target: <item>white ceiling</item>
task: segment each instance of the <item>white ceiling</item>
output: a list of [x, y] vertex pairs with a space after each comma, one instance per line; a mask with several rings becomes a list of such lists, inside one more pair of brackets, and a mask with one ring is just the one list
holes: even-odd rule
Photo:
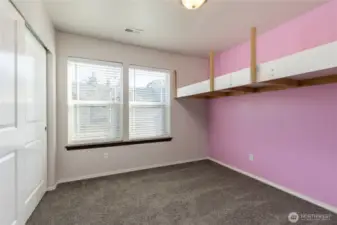
[[[210, 0], [200, 9], [193, 11], [189, 11], [183, 8], [179, 0], [44, 0], [47, 9], [56, 28], [63, 31], [117, 41], [120, 42], [190, 55], [206, 56], [210, 50], [221, 51], [249, 39], [250, 26], [256, 26], [260, 34], [323, 3], [328, 0]], [[141, 34], [128, 33], [123, 30], [126, 28], [137, 28], [145, 30]]]

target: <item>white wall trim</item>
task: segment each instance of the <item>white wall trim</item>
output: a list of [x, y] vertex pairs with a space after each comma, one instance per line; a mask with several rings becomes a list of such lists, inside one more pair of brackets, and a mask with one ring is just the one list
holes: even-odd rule
[[55, 184], [51, 186], [47, 187], [47, 191], [49, 192], [50, 191], [54, 191], [57, 187], [58, 183]]
[[304, 200], [308, 202], [328, 210], [332, 212], [337, 214], [337, 207], [321, 202], [312, 198], [299, 193], [283, 186], [279, 185], [261, 177], [252, 174], [244, 171], [235, 167], [228, 165], [210, 157], [208, 157], [208, 159], [220, 165], [228, 168], [232, 170], [259, 181], [275, 188], [287, 193]]
[[198, 158], [187, 160], [171, 162], [167, 163], [157, 164], [147, 166], [143, 166], [134, 168], [117, 170], [106, 172], [88, 175], [71, 178], [60, 179], [54, 186], [47, 187], [47, 191], [52, 191], [56, 189], [58, 184], [71, 182], [101, 177], [126, 173], [144, 170], [169, 166], [187, 163], [200, 161], [205, 160], [207, 160], [207, 157], [201, 157], [203, 158]]

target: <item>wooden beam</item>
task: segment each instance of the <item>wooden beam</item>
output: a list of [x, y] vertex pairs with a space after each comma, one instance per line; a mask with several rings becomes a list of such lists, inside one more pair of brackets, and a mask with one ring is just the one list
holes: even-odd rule
[[247, 94], [247, 92], [241, 91], [235, 91], [228, 93], [227, 97], [228, 96], [237, 96]]
[[173, 72], [173, 82], [174, 94], [174, 98], [177, 98], [178, 87], [177, 82], [177, 73], [175, 69]]
[[255, 88], [249, 87], [238, 87], [230, 89], [231, 92], [242, 92], [249, 93], [253, 93], [257, 90]]
[[250, 40], [250, 59], [251, 57], [250, 63], [251, 77], [251, 81], [252, 83], [256, 83], [257, 81], [257, 68], [256, 51], [256, 27], [252, 27], [251, 29]]
[[214, 53], [212, 50], [209, 55], [209, 61], [210, 77], [210, 90], [211, 92], [214, 91]]
[[226, 92], [219, 92], [215, 91], [215, 92], [208, 93], [210, 94], [207, 96], [214, 97], [219, 97], [228, 96], [228, 93]]
[[271, 86], [267, 87], [261, 87], [256, 90], [257, 93], [266, 92], [275, 91], [284, 90], [288, 88], [289, 87], [282, 86], [284, 87], [280, 86]]
[[287, 78], [282, 79], [273, 80], [267, 81], [262, 83], [267, 84], [272, 86], [287, 87], [295, 87], [299, 86], [299, 82], [300, 81]]
[[257, 88], [247, 87], [238, 87], [230, 89], [230, 92], [228, 92], [228, 96], [235, 96], [247, 94], [255, 93], [257, 92]]
[[196, 98], [206, 98], [221, 97], [228, 96], [228, 93], [226, 92], [214, 91], [216, 92], [211, 92], [199, 94], [192, 96], [189, 97]]
[[321, 85], [333, 83], [337, 83], [337, 74], [333, 74], [335, 75], [331, 75], [322, 77], [318, 77], [304, 80], [300, 80], [299, 82], [300, 86], [306, 86]]

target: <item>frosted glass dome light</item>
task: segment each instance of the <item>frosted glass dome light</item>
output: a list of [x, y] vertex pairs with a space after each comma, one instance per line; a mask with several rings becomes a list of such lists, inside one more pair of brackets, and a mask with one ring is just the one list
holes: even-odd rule
[[208, 0], [181, 0], [182, 3], [184, 7], [190, 10], [194, 10], [199, 8]]

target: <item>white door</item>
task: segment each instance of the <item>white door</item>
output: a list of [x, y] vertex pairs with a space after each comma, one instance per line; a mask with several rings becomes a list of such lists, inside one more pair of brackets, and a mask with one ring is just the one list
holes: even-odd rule
[[20, 90], [24, 90], [24, 83], [20, 82], [22, 78], [16, 69], [18, 56], [18, 49], [23, 54], [22, 44], [24, 39], [18, 40], [18, 32], [19, 22], [11, 17], [6, 17], [0, 13], [0, 99], [0, 224], [7, 225], [11, 225], [18, 224], [19, 217], [18, 198], [18, 172], [17, 167], [18, 151], [22, 150], [24, 145], [25, 108], [24, 103], [24, 93]]
[[46, 190], [46, 134], [45, 130], [46, 122], [46, 51], [37, 41], [25, 27], [23, 21], [18, 18], [7, 17], [2, 13], [0, 13], [0, 225], [23, 225], [39, 202]]
[[46, 122], [46, 65], [47, 61], [46, 56], [46, 51], [44, 48], [36, 39], [26, 27], [25, 32], [25, 55], [22, 59], [18, 61], [18, 66], [25, 76], [26, 86], [26, 93], [24, 101], [26, 102], [24, 144], [23, 150], [18, 152], [19, 199], [21, 200], [21, 206], [23, 206], [24, 220], [25, 222], [27, 220], [39, 202], [46, 191], [47, 173], [47, 163]]

